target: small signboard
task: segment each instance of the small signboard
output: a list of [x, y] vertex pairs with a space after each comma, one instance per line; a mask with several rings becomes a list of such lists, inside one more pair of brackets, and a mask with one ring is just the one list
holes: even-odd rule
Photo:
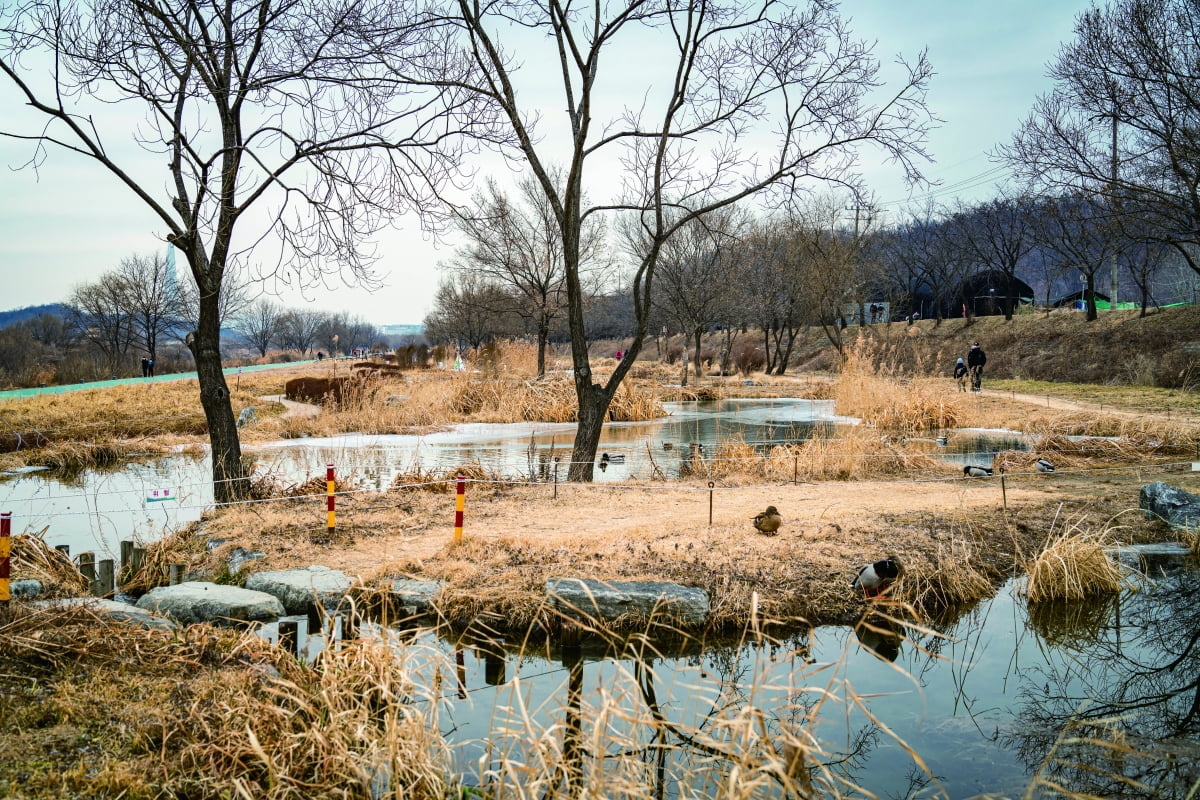
[[158, 489], [152, 490], [150, 494], [146, 497], [147, 502], [155, 502], [175, 499], [175, 495], [173, 490], [168, 488], [169, 489]]

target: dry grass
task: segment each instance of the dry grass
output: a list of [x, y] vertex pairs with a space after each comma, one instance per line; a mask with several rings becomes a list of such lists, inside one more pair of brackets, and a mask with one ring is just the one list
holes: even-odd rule
[[[0, 670], [6, 690], [1, 728], [9, 745], [0, 766], [0, 789], [18, 790], [9, 796], [256, 798], [444, 798], [448, 792], [446, 746], [429, 714], [428, 691], [411, 678], [431, 656], [419, 647], [392, 648], [378, 641], [362, 640], [325, 650], [314, 664], [306, 667], [254, 634], [200, 624], [169, 633], [108, 622], [86, 607], [19, 610], [0, 633], [7, 645], [0, 652]], [[33, 680], [10, 681], [17, 668]], [[49, 711], [55, 716], [52, 727], [38, 718]], [[45, 748], [29, 748], [44, 736]]]
[[74, 597], [87, 594], [90, 588], [87, 581], [68, 556], [48, 545], [44, 539], [48, 528], [34, 534], [17, 534], [12, 537], [11, 548], [11, 574], [13, 580], [34, 579], [42, 583], [42, 596], [46, 598]]
[[1032, 604], [1048, 600], [1076, 600], [1095, 595], [1116, 593], [1126, 586], [1127, 576], [1119, 564], [1110, 559], [1106, 551], [1116, 542], [1109, 528], [1088, 528], [1076, 521], [1067, 520], [1059, 529], [1048, 537], [1044, 547], [1026, 566], [1027, 580], [1023, 590]]
[[[960, 400], [956, 395], [923, 381], [914, 381], [911, 374], [902, 374], [895, 367], [889, 351], [864, 337], [858, 339], [847, 350], [838, 381], [835, 397], [838, 414], [862, 418], [864, 422], [882, 430], [911, 433], [941, 430], [959, 426], [964, 415]], [[921, 375], [923, 365], [918, 363], [915, 374]]]

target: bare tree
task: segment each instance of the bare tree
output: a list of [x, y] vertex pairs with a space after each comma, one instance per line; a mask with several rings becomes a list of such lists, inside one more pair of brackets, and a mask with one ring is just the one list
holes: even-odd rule
[[179, 288], [170, 280], [166, 258], [156, 254], [128, 256], [121, 261], [117, 269], [102, 279], [111, 282], [121, 304], [128, 315], [131, 328], [149, 359], [155, 360], [159, 342], [176, 325], [180, 308]]
[[[860, 147], [878, 145], [914, 179], [928, 120], [923, 93], [931, 69], [922, 54], [898, 85], [876, 102], [880, 72], [867, 44], [854, 39], [830, 2], [752, 3], [694, 0], [662, 4], [636, 0], [571, 7], [556, 0], [458, 0], [454, 6], [484, 79], [476, 89], [500, 107], [551, 207], [562, 238], [578, 419], [569, 480], [591, 481], [598, 442], [611, 400], [641, 350], [648, 334], [655, 272], [662, 246], [693, 219], [776, 187], [783, 196], [812, 182], [856, 183], [855, 160]], [[584, 221], [609, 210], [636, 214], [648, 246], [633, 270], [631, 285], [636, 327], [622, 359], [605, 383], [593, 381], [584, 316], [585, 295], [581, 278]], [[644, 91], [629, 86], [626, 70], [616, 104], [604, 106], [605, 70], [651, 51], [655, 58], [643, 60]], [[566, 131], [544, 136], [539, 111], [526, 105], [526, 97], [544, 98], [552, 91], [559, 96], [544, 107], [566, 110]], [[520, 92], [521, 62], [537, 66], [533, 90]], [[619, 185], [610, 198], [597, 184]], [[564, 165], [562, 179], [556, 177], [555, 164]]]
[[[519, 183], [519, 203], [512, 202], [494, 180], [489, 180], [484, 190], [476, 195], [471, 208], [463, 210], [456, 223], [468, 241], [451, 264], [450, 269], [478, 273], [502, 288], [516, 301], [512, 310], [524, 320], [536, 338], [538, 376], [544, 375], [546, 350], [553, 323], [561, 316], [566, 305], [566, 274], [561, 231], [547, 197], [537, 182], [528, 176]], [[603, 217], [596, 216], [588, 219], [581, 228], [580, 269], [584, 275], [602, 276], [607, 260], [605, 247], [606, 231]]]
[[90, 343], [102, 354], [106, 371], [112, 375], [124, 372], [136, 339], [131, 317], [123, 301], [121, 290], [115, 281], [102, 279], [95, 282], [79, 285], [73, 289], [67, 300], [69, 324], [77, 331], [80, 338]]
[[282, 349], [294, 349], [305, 355], [313, 348], [327, 319], [327, 313], [306, 307], [305, 309], [289, 309], [279, 315], [276, 326], [276, 341]]
[[933, 204], [905, 211], [906, 220], [882, 235], [878, 246], [881, 256], [884, 283], [890, 288], [889, 294], [896, 309], [918, 309], [925, 297], [932, 301], [932, 308], [922, 309], [932, 313], [939, 324], [947, 312], [957, 316], [956, 303], [951, 303], [952, 296], [966, 275], [970, 261], [964, 255], [964, 250], [945, 209]]
[[233, 329], [243, 336], [246, 341], [264, 358], [272, 342], [276, 340], [277, 329], [283, 309], [279, 304], [266, 298], [260, 298], [235, 318]]
[[1093, 197], [1057, 197], [1044, 200], [1038, 204], [1031, 232], [1045, 262], [1054, 266], [1059, 274], [1066, 275], [1078, 271], [1083, 278], [1084, 296], [1087, 306], [1086, 319], [1091, 322], [1098, 318], [1095, 294], [1098, 276], [1102, 276], [1104, 268], [1127, 242], [1112, 236], [1110, 216], [1102, 204], [1097, 203]]
[[[659, 258], [652, 302], [677, 329], [691, 339], [695, 375], [698, 379], [703, 373], [701, 351], [703, 335], [728, 315], [730, 306], [736, 299], [732, 286], [735, 282], [733, 265], [738, 256], [740, 239], [748, 225], [747, 217], [734, 206], [727, 206], [693, 219], [663, 246]], [[640, 259], [643, 243], [631, 242], [636, 257]], [[639, 224], [632, 233], [636, 236], [644, 230]]]
[[477, 347], [496, 338], [515, 334], [519, 328], [512, 316], [513, 298], [498, 285], [474, 273], [455, 272], [440, 281], [435, 296], [433, 309], [424, 320], [426, 337], [431, 341], [452, 344], [457, 347]]
[[859, 235], [845, 229], [841, 223], [842, 203], [838, 196], [831, 194], [813, 200], [791, 221], [790, 256], [794, 263], [793, 269], [805, 291], [805, 322], [820, 327], [840, 356], [844, 357], [843, 331], [856, 310], [854, 299], [862, 295], [856, 286], [861, 276], [855, 266], [859, 253]]
[[[1200, 271], [1196, 245], [1200, 245], [1200, 100], [1196, 66], [1200, 61], [1200, 6], [1192, 0], [1116, 0], [1103, 7], [1093, 7], [1077, 17], [1074, 40], [1064, 45], [1048, 71], [1056, 86], [1038, 101], [1010, 144], [999, 149], [999, 154], [1033, 187], [1054, 194], [1066, 193], [1107, 198], [1110, 215], [1119, 218], [1124, 205], [1135, 205], [1149, 212], [1157, 239], [1172, 245], [1193, 270]], [[1111, 291], [1115, 302], [1118, 281], [1115, 257], [1112, 261]]]
[[954, 214], [955, 233], [976, 264], [985, 269], [995, 269], [1004, 275], [1004, 295], [1001, 299], [1005, 320], [1011, 320], [1019, 299], [1016, 295], [1017, 273], [1037, 242], [1033, 234], [1034, 206], [1031, 200], [1025, 197], [1010, 198], [1000, 197], [974, 207], [965, 207]]
[[[215, 498], [220, 502], [245, 498], [249, 485], [220, 355], [221, 300], [230, 263], [249, 247], [278, 246], [274, 262], [296, 280], [317, 280], [331, 272], [371, 285], [371, 258], [362, 245], [400, 208], [432, 209], [436, 188], [457, 175], [464, 137], [489, 123], [490, 108], [456, 86], [467, 80], [446, 27], [422, 19], [416, 6], [383, 0], [109, 0], [30, 0], [7, 6], [0, 21], [0, 68], [31, 111], [5, 117], [0, 133], [32, 143], [30, 165], [37, 166], [52, 148], [74, 152], [110, 175], [153, 213], [187, 263], [197, 291], [198, 320], [186, 341], [194, 356], [211, 444]], [[131, 128], [139, 149], [125, 147]], [[130, 118], [128, 108], [142, 111], [140, 120]]]

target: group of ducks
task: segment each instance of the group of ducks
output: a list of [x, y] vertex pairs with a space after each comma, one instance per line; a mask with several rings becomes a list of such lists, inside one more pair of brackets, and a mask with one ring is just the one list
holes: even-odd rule
[[[975, 465], [966, 465], [963, 469], [964, 476], [969, 477], [990, 477], [994, 475], [994, 471], [992, 468]], [[1038, 471], [1044, 473], [1051, 473], [1055, 472], [1054, 464], [1049, 460], [1043, 457], [1037, 460], [1035, 466]]]
[[[880, 597], [888, 592], [893, 584], [904, 575], [904, 566], [896, 556], [889, 555], [883, 559], [863, 565], [858, 571], [851, 583], [852, 587], [861, 591], [868, 598]], [[782, 523], [782, 518], [777, 508], [770, 504], [764, 511], [756, 515], [752, 520], [754, 527], [759, 533], [769, 536], [776, 535]]]
[[[867, 598], [876, 598], [886, 594], [895, 583], [903, 576], [905, 569], [898, 557], [890, 555], [882, 559], [863, 565], [858, 571], [851, 583], [852, 587], [861, 591]], [[782, 517], [775, 505], [768, 505], [766, 509], [753, 517], [752, 522], [755, 530], [764, 535], [773, 536], [777, 534], [782, 524]], [[992, 476], [994, 472], [992, 468], [967, 464], [963, 469], [964, 477], [983, 477]], [[1045, 458], [1039, 458], [1036, 463], [1036, 468], [1042, 473], [1053, 473], [1055, 468], [1052, 462]]]

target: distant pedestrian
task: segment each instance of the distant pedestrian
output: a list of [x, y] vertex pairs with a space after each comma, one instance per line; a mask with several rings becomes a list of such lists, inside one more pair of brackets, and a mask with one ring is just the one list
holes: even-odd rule
[[142, 377], [147, 377], [149, 374], [149, 359], [145, 357], [141, 357], [141, 365]]
[[953, 373], [953, 376], [957, 382], [960, 391], [967, 392], [966, 384], [967, 385], [968, 368], [963, 358], [959, 357], [956, 362]]
[[985, 353], [977, 341], [972, 344], [967, 357], [967, 365], [971, 376], [972, 390], [976, 392], [981, 391], [981, 383], [983, 371], [987, 358]]
[[619, 361], [623, 358], [623, 351], [619, 349], [615, 351], [614, 358]]
[[147, 359], [147, 377], [153, 377], [155, 373], [155, 367], [154, 358]]

